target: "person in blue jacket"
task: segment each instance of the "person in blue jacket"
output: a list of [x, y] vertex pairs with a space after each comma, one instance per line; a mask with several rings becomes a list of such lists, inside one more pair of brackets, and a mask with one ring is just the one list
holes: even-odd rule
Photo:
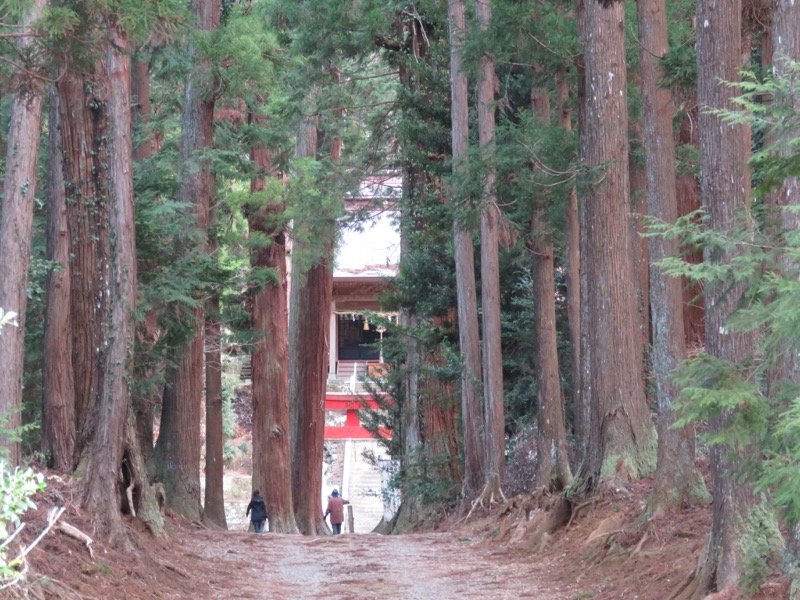
[[265, 522], [267, 518], [267, 512], [265, 500], [261, 496], [259, 490], [255, 490], [252, 495], [252, 498], [247, 507], [246, 516], [250, 515], [255, 533], [260, 533], [263, 531]]

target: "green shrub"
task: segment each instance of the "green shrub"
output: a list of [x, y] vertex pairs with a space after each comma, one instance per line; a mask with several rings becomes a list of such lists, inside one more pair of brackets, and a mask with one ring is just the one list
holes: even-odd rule
[[[23, 471], [16, 467], [13, 471], [7, 470], [4, 461], [0, 460], [0, 590], [15, 584], [20, 576], [16, 570], [18, 560], [8, 558], [10, 541], [21, 527], [21, 517], [28, 509], [37, 507], [31, 498], [36, 492], [45, 488], [44, 477], [41, 473], [36, 473], [30, 468]], [[10, 527], [14, 528], [13, 532], [9, 533]]]

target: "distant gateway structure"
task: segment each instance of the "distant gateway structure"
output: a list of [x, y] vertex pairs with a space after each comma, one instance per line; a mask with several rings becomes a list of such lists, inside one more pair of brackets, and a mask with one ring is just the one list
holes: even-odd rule
[[402, 195], [402, 179], [395, 175], [378, 175], [365, 179], [357, 192], [344, 200], [348, 211], [363, 211], [367, 218], [354, 227], [345, 230], [334, 261], [333, 300], [330, 312], [329, 375], [330, 386], [354, 394], [368, 371], [379, 372], [383, 363], [382, 344], [385, 329], [378, 323], [370, 322], [369, 316], [377, 314], [389, 320], [396, 320], [396, 314], [383, 312], [378, 296], [389, 286], [389, 281], [397, 272], [400, 254], [400, 235], [398, 229], [396, 203]]

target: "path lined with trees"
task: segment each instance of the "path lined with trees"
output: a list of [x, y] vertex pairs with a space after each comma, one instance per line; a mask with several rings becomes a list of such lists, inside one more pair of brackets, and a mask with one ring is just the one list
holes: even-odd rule
[[[0, 307], [19, 316], [0, 334], [0, 455], [11, 468], [33, 458], [76, 478], [81, 508], [96, 516], [94, 532], [119, 548], [132, 544], [125, 521], [137, 519], [154, 538], [165, 535], [159, 497], [178, 515], [224, 530], [223, 472], [232, 365], [253, 356], [253, 485], [265, 491], [276, 532], [327, 535], [320, 507], [330, 315], [337, 232], [365, 218], [343, 204], [368, 177], [401, 177], [402, 264], [382, 305], [400, 315], [395, 323], [375, 314], [370, 321], [388, 330], [385, 376], [368, 383], [383, 407], [363, 414], [367, 427], [391, 431], [386, 450], [403, 465], [395, 481], [404, 501], [390, 529], [403, 530], [438, 504], [470, 514], [505, 499], [507, 458], [526, 431], [536, 426], [537, 468], [525, 487], [550, 515], [540, 535], [565, 525], [572, 509], [607, 491], [655, 475], [643, 520], [712, 498], [713, 524], [705, 559], [681, 597], [700, 598], [711, 592], [739, 593], [768, 573], [780, 553], [786, 577], [795, 579], [800, 558], [800, 492], [797, 488], [798, 270], [800, 7], [794, 0], [637, 0], [475, 0], [427, 0], [405, 3], [333, 0], [152, 0], [32, 0], [0, 4], [0, 107], [10, 126], [0, 137], [4, 173], [0, 219]], [[698, 442], [711, 459], [711, 490], [707, 490], [697, 466]], [[200, 492], [200, 461], [205, 463], [205, 497]]]

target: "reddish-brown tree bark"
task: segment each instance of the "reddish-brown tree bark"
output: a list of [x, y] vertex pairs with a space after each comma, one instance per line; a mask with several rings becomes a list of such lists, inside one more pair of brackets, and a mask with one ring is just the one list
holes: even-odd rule
[[[205, 397], [205, 465], [204, 514], [208, 522], [223, 528], [227, 528], [224, 499], [224, 477], [223, 448], [224, 444], [222, 382], [222, 356], [220, 342], [221, 325], [220, 320], [220, 300], [218, 294], [214, 292], [205, 302]], [[214, 254], [217, 248], [216, 240], [211, 238], [208, 245], [209, 253]]]
[[[292, 490], [296, 522], [301, 533], [305, 535], [316, 535], [329, 532], [321, 509], [323, 450], [324, 452], [325, 399], [328, 370], [329, 320], [333, 294], [333, 276], [332, 269], [335, 222], [331, 219], [318, 219], [313, 234], [315, 246], [318, 250], [311, 267], [303, 273], [301, 256], [310, 252], [299, 239], [293, 239], [293, 249], [290, 330], [290, 401], [295, 409], [292, 418], [293, 449], [292, 458]], [[298, 135], [296, 157], [316, 157], [318, 148], [318, 116], [303, 118]], [[308, 223], [296, 223], [297, 228], [309, 226]]]
[[70, 249], [70, 320], [72, 340], [71, 366], [75, 383], [76, 461], [82, 455], [91, 434], [92, 421], [89, 417], [102, 388], [102, 367], [100, 350], [105, 344], [105, 333], [99, 325], [107, 321], [107, 300], [104, 283], [108, 280], [108, 189], [107, 120], [105, 98], [108, 81], [103, 61], [97, 61], [79, 72], [71, 64], [57, 83], [59, 102], [64, 175], [66, 186]]
[[[486, 488], [484, 496], [490, 501], [502, 499], [501, 485], [505, 475], [505, 424], [501, 327], [499, 248], [499, 223], [503, 217], [496, 201], [495, 183], [496, 179], [495, 152], [495, 89], [497, 85], [495, 71], [495, 58], [488, 52], [481, 55], [477, 91], [477, 107], [479, 130], [479, 140], [484, 180], [480, 220], [481, 244], [480, 248], [482, 328], [482, 362], [484, 405], [483, 415], [484, 475]], [[489, 28], [492, 17], [491, 0], [477, 0], [475, 9], [478, 28], [483, 32]]]
[[[545, 218], [547, 210], [546, 199], [538, 198], [534, 202], [528, 247], [531, 253], [531, 273], [533, 285], [534, 323], [534, 373], [537, 384], [537, 445], [538, 451], [534, 481], [537, 488], [562, 490], [570, 483], [572, 476], [569, 460], [558, 353], [558, 344], [556, 326], [555, 267], [553, 233]], [[551, 119], [549, 92], [543, 89], [534, 89], [532, 93], [532, 109], [539, 122], [544, 126], [549, 126]]]
[[[274, 279], [253, 289], [251, 313], [253, 330], [258, 335], [252, 353], [253, 427], [253, 489], [261, 489], [268, 507], [270, 532], [299, 533], [293, 512], [291, 447], [289, 401], [289, 347], [285, 216], [283, 201], [263, 197], [267, 177], [273, 177], [269, 154], [264, 147], [254, 146], [251, 150], [251, 157], [258, 174], [251, 179], [251, 192], [254, 196], [253, 205], [248, 211], [248, 221], [251, 234], [251, 266], [258, 270], [268, 269], [274, 273]], [[257, 120], [250, 114], [251, 123]]]
[[581, 122], [581, 160], [590, 170], [581, 215], [582, 304], [588, 317], [582, 319], [582, 366], [581, 393], [590, 410], [588, 449], [582, 467], [582, 481], [588, 490], [615, 478], [635, 478], [651, 472], [655, 465], [656, 436], [645, 398], [642, 368], [643, 349], [632, 261], [628, 167], [627, 86], [625, 59], [624, 3], [586, 1], [584, 5], [586, 17], [585, 36], [586, 120]]
[[[18, 327], [6, 327], [0, 339], [0, 390], [0, 428], [12, 433], [21, 425], [23, 360], [28, 273], [32, 235], [33, 209], [37, 178], [36, 172], [44, 93], [44, 81], [34, 73], [40, 65], [28, 65], [25, 69], [16, 71], [14, 78], [14, 93], [12, 103], [3, 188], [2, 214], [0, 214], [0, 309], [17, 313]], [[16, 45], [20, 58], [31, 49], [35, 39], [32, 29], [47, 3], [46, 0], [36, 0], [27, 9], [20, 22], [20, 32], [25, 33], [16, 39]], [[11, 465], [19, 463], [19, 445], [12, 436], [0, 435], [0, 449], [6, 450]]]
[[[577, 190], [573, 184], [570, 190], [569, 197], [566, 203], [565, 210], [566, 262], [565, 260], [566, 303], [571, 354], [572, 397], [573, 415], [576, 432], [584, 430], [580, 423], [588, 421], [588, 416], [584, 419], [580, 394], [580, 321], [581, 317], [580, 302], [580, 229]], [[556, 76], [556, 94], [559, 125], [568, 131], [572, 131], [572, 112], [569, 101], [569, 85], [566, 71], [559, 71]]]
[[163, 523], [153, 500], [132, 422], [128, 420], [131, 398], [135, 325], [136, 281], [137, 275], [134, 225], [130, 96], [130, 59], [126, 39], [113, 22], [109, 28], [112, 38], [108, 43], [107, 55], [108, 93], [106, 97], [108, 122], [108, 175], [109, 191], [108, 229], [114, 232], [114, 241], [109, 250], [109, 277], [106, 290], [109, 306], [108, 321], [98, 324], [106, 341], [102, 352], [103, 379], [99, 397], [89, 418], [92, 422], [82, 463], [81, 475], [82, 507], [97, 517], [94, 522], [96, 530], [108, 537], [112, 543], [124, 543], [127, 538], [119, 508], [121, 504], [128, 513], [135, 514], [144, 503], [150, 506], [138, 514], [155, 533], [159, 533]]
[[452, 153], [454, 190], [453, 205], [454, 214], [453, 229], [457, 293], [459, 338], [462, 363], [461, 392], [462, 427], [465, 468], [464, 474], [463, 497], [470, 500], [479, 494], [485, 479], [483, 448], [481, 433], [484, 424], [481, 406], [481, 359], [474, 263], [474, 250], [472, 238], [461, 213], [467, 206], [468, 200], [458, 188], [457, 182], [466, 175], [469, 145], [467, 75], [463, 67], [462, 53], [466, 31], [465, 10], [463, 0], [448, 0], [448, 19], [450, 46], [451, 112]]
[[44, 348], [42, 426], [42, 448], [50, 465], [63, 472], [70, 472], [74, 467], [74, 451], [76, 431], [75, 408], [75, 386], [71, 360], [72, 354], [72, 339], [70, 311], [71, 272], [69, 255], [71, 247], [63, 173], [63, 160], [60, 142], [59, 96], [54, 89], [50, 96], [49, 123], [49, 156], [47, 210], [47, 259], [59, 265], [60, 269], [54, 269], [48, 274], [46, 311], [44, 331]]

